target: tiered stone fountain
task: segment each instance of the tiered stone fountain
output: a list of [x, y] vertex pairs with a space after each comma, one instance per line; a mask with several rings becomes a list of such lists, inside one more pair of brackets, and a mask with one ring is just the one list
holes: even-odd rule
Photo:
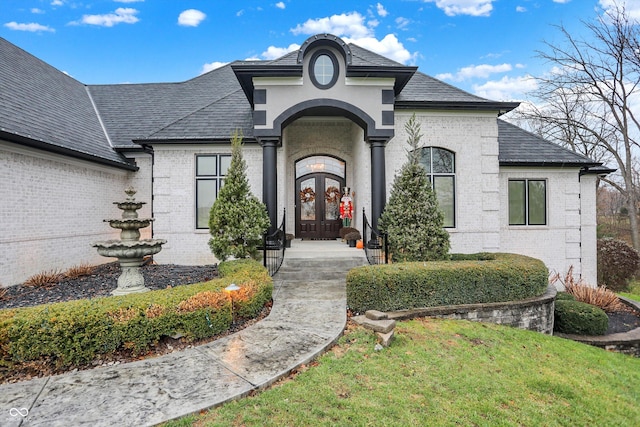
[[121, 219], [105, 219], [104, 221], [109, 223], [111, 227], [121, 230], [120, 240], [111, 240], [95, 242], [91, 245], [97, 248], [99, 254], [106, 257], [117, 257], [123, 271], [117, 281], [118, 287], [111, 293], [115, 295], [123, 295], [131, 293], [144, 292], [151, 290], [144, 286], [144, 278], [139, 270], [144, 261], [144, 257], [158, 253], [167, 240], [162, 239], [140, 239], [139, 229], [148, 227], [154, 218], [138, 218], [138, 211], [146, 202], [135, 201], [134, 195], [137, 191], [130, 187], [124, 191], [128, 197], [124, 202], [113, 202], [123, 211]]

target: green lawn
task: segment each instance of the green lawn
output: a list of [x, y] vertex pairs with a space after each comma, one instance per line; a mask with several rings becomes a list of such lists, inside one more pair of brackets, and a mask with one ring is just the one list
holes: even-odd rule
[[576, 426], [581, 425], [616, 426], [640, 425], [640, 359], [609, 352], [593, 347], [533, 332], [489, 324], [429, 319], [399, 322], [392, 347], [374, 352], [375, 339], [371, 332], [355, 327], [349, 330], [336, 346], [305, 371], [257, 395], [226, 404], [202, 415], [189, 417], [167, 424], [172, 427], [181, 426], [423, 426], [471, 425], [484, 426]]
[[623, 292], [619, 294], [623, 296], [636, 301], [640, 301], [640, 281], [636, 280], [633, 280], [630, 285], [629, 288], [629, 292]]

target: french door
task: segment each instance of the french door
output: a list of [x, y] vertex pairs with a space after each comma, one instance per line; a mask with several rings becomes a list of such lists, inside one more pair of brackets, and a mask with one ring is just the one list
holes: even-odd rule
[[344, 179], [335, 175], [326, 173], [314, 173], [302, 176], [296, 180], [296, 191], [297, 195], [296, 210], [296, 237], [307, 239], [334, 239], [338, 237], [341, 226], [339, 207], [341, 196], [341, 190], [345, 184]]

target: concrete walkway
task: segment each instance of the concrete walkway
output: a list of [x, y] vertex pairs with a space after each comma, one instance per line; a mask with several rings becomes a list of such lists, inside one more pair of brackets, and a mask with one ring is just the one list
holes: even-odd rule
[[[144, 426], [153, 425], [218, 405], [224, 402], [246, 396], [250, 391], [268, 386], [297, 367], [310, 361], [326, 350], [342, 335], [346, 322], [345, 278], [348, 267], [367, 263], [362, 250], [353, 249], [338, 241], [303, 242], [295, 239], [280, 273], [274, 277], [274, 303], [269, 317], [237, 333], [208, 344], [159, 357], [115, 366], [75, 372], [13, 384], [0, 385], [0, 427], [35, 426]], [[306, 270], [302, 277], [297, 273], [303, 265]]]

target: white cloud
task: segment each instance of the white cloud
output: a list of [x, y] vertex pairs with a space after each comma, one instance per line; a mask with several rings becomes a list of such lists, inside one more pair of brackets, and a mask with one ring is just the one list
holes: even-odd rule
[[374, 30], [377, 21], [370, 22], [365, 24], [365, 18], [357, 11], [348, 13], [315, 19], [309, 19], [304, 24], [299, 24], [290, 31], [295, 35], [304, 34], [310, 35], [324, 33], [332, 34], [342, 38], [346, 43], [352, 43], [401, 63], [405, 63], [416, 58], [417, 53], [412, 54], [407, 50], [394, 34], [387, 34], [383, 39], [379, 40], [375, 37]]
[[425, 0], [425, 2], [434, 2], [438, 8], [444, 11], [446, 15], [451, 16], [461, 15], [482, 16], [489, 16], [493, 8], [492, 4], [494, 0]]
[[36, 14], [44, 14], [45, 12], [44, 10], [37, 8], [33, 8], [29, 11], [31, 11], [31, 13]]
[[276, 2], [275, 7], [281, 9], [285, 9], [286, 7], [285, 3], [281, 1], [277, 3]]
[[178, 25], [185, 26], [196, 27], [206, 18], [206, 14], [198, 10], [194, 9], [189, 9], [180, 13], [178, 20]]
[[377, 14], [382, 17], [386, 17], [388, 14], [388, 12], [381, 3], [377, 3], [376, 7], [377, 11]]
[[407, 28], [406, 27], [409, 25], [410, 21], [409, 19], [403, 17], [399, 17], [395, 19], [395, 22], [397, 26], [397, 28], [402, 30]]
[[122, 3], [129, 3], [144, 2], [144, 0], [114, 0], [115, 2]]
[[525, 76], [511, 77], [505, 76], [501, 79], [496, 81], [489, 81], [480, 85], [473, 85], [475, 94], [488, 99], [500, 101], [509, 101], [523, 99], [526, 94], [537, 88], [537, 81], [532, 76], [526, 75]]
[[140, 20], [135, 16], [138, 12], [138, 10], [131, 8], [117, 8], [113, 13], [98, 15], [84, 15], [79, 23], [78, 21], [71, 22], [71, 24], [78, 24], [80, 23], [107, 27], [111, 27], [117, 24], [121, 23], [134, 24]]
[[18, 23], [14, 21], [10, 22], [4, 24], [4, 26], [12, 30], [20, 31], [35, 32], [40, 32], [44, 31], [51, 32], [55, 32], [55, 29], [48, 26], [43, 25], [36, 23]]
[[388, 34], [381, 40], [379, 40], [374, 37], [352, 38], [343, 38], [344, 42], [351, 43], [372, 51], [400, 63], [407, 63], [410, 61], [415, 59], [417, 53], [411, 54], [397, 38], [394, 34]]
[[605, 12], [615, 12], [616, 5], [621, 8], [623, 8], [628, 16], [633, 19], [640, 20], [640, 1], [636, 0], [599, 0], [599, 4]]
[[526, 7], [521, 6], [517, 6], [516, 8], [516, 12], [522, 13], [527, 11]]
[[51, 3], [52, 6], [62, 6], [64, 4], [63, 1], [59, 0], [53, 0]]
[[214, 62], [204, 64], [203, 66], [200, 74], [204, 74], [211, 71], [226, 65], [229, 63], [227, 62], [214, 61]]
[[269, 46], [266, 51], [261, 54], [263, 58], [269, 60], [276, 59], [288, 53], [299, 49], [300, 45], [294, 43], [287, 46], [289, 47], [281, 48], [273, 46]]
[[508, 72], [512, 70], [512, 65], [505, 63], [497, 65], [482, 64], [480, 65], [473, 65], [459, 69], [455, 74], [448, 73], [437, 75], [436, 78], [457, 81], [462, 81], [475, 78], [488, 78], [491, 74]]
[[371, 28], [365, 25], [365, 19], [359, 12], [352, 12], [316, 19], [308, 19], [304, 24], [299, 24], [290, 31], [295, 35], [305, 34], [309, 35], [325, 33], [356, 38], [367, 37], [373, 36], [373, 32]]

